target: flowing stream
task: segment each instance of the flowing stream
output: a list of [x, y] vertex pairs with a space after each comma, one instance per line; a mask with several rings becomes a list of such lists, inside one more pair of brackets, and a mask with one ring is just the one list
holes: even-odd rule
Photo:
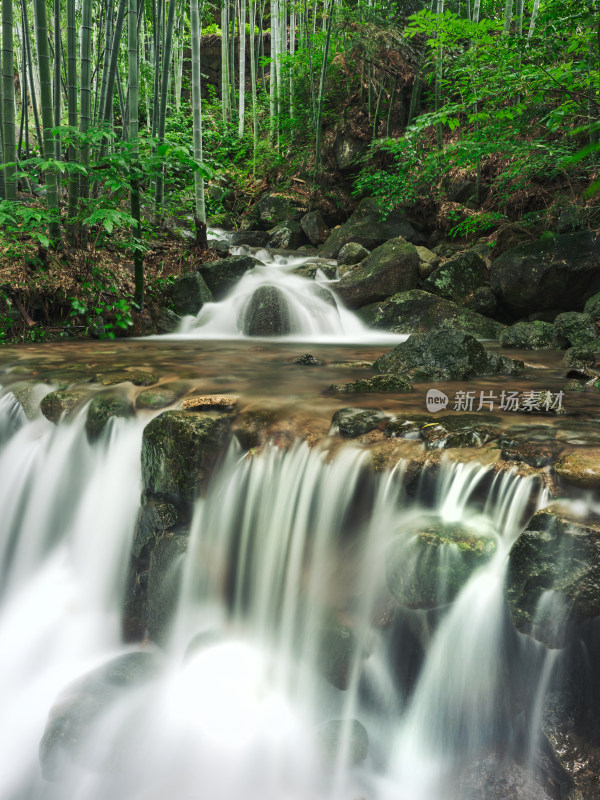
[[[176, 612], [161, 647], [149, 644], [122, 646], [119, 618], [139, 504], [141, 421], [112, 421], [92, 445], [85, 436], [85, 411], [56, 427], [40, 416], [28, 421], [11, 392], [0, 397], [0, 542], [1, 752], [0, 800], [192, 800], [311, 800], [439, 800], [450, 797], [447, 780], [491, 754], [534, 748], [539, 722], [539, 692], [549, 673], [541, 658], [508, 634], [501, 589], [508, 551], [533, 509], [546, 501], [535, 482], [507, 473], [494, 477], [487, 466], [445, 463], [435, 482], [424, 473], [415, 496], [406, 496], [401, 462], [391, 473], [374, 472], [363, 450], [346, 446], [332, 459], [326, 451], [297, 444], [285, 452], [272, 445], [253, 457], [232, 446], [194, 511]], [[489, 553], [451, 597], [445, 582], [464, 555], [451, 541], [424, 562], [413, 553], [429, 525], [466, 529]], [[394, 613], [385, 575], [396, 568], [402, 586], [423, 566], [448, 602], [432, 609]], [[524, 685], [510, 700], [518, 672]], [[517, 702], [522, 713], [517, 725], [511, 704]], [[407, 555], [390, 565], [399, 545]]]

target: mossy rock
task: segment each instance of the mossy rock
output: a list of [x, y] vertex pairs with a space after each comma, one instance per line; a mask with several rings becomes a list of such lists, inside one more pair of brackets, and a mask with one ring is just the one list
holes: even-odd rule
[[173, 284], [167, 289], [167, 295], [172, 303], [173, 309], [178, 315], [194, 315], [198, 313], [205, 303], [212, 302], [213, 296], [204, 279], [198, 272], [194, 271], [177, 278]]
[[130, 382], [136, 386], [150, 386], [158, 382], [159, 377], [156, 373], [143, 371], [123, 371], [112, 373], [98, 373], [94, 381], [104, 386], [113, 386], [121, 383]]
[[265, 442], [268, 429], [276, 422], [279, 417], [279, 413], [272, 409], [265, 408], [261, 409], [255, 409], [242, 412], [236, 417], [232, 431], [238, 440], [241, 446], [245, 450], [249, 450], [261, 446]]
[[386, 575], [388, 588], [400, 604], [411, 609], [429, 609], [444, 605], [452, 601], [469, 579], [474, 570], [489, 561], [496, 549], [496, 540], [494, 536], [486, 535], [457, 523], [446, 523], [441, 518], [426, 518], [412, 529], [397, 536], [388, 549], [386, 557]]
[[539, 320], [531, 322], [521, 321], [503, 329], [500, 335], [500, 344], [504, 347], [532, 350], [539, 349], [554, 349], [558, 347], [560, 342], [557, 332], [553, 324]]
[[593, 448], [583, 448], [577, 452], [565, 454], [556, 464], [555, 468], [558, 475], [570, 484], [583, 489], [600, 489], [600, 450]]
[[129, 418], [135, 416], [134, 408], [131, 401], [127, 396], [110, 392], [103, 392], [94, 396], [89, 406], [86, 421], [86, 431], [89, 441], [94, 442], [100, 437], [109, 421], [113, 418]]
[[183, 411], [166, 411], [150, 422], [144, 430], [142, 444], [142, 477], [145, 491], [162, 496], [173, 496], [191, 502], [206, 484], [216, 462], [222, 455], [227, 445], [232, 418], [227, 415], [215, 416]]
[[587, 313], [571, 312], [565, 312], [557, 316], [554, 321], [554, 326], [558, 336], [565, 340], [570, 346], [579, 347], [584, 347], [594, 341], [598, 336], [599, 332], [593, 316]]
[[253, 293], [243, 313], [241, 321], [241, 327], [245, 336], [279, 336], [289, 334], [291, 330], [291, 325], [289, 309], [286, 297], [278, 287], [265, 285], [257, 288]]
[[463, 302], [479, 288], [485, 286], [488, 278], [488, 269], [480, 255], [473, 250], [469, 250], [453, 258], [436, 268], [424, 282], [425, 289], [444, 298], [458, 302]]
[[137, 409], [152, 410], [157, 410], [172, 405], [187, 392], [188, 386], [187, 382], [172, 381], [156, 387], [142, 391], [136, 398], [135, 404]]
[[444, 417], [440, 417], [428, 422], [420, 428], [421, 438], [425, 441], [427, 449], [432, 450], [459, 447], [479, 447], [497, 437], [500, 433], [501, 425], [497, 420], [487, 418], [484, 414], [477, 413], [472, 415], [466, 414], [460, 414]]
[[404, 393], [413, 391], [413, 386], [409, 381], [399, 375], [389, 374], [380, 374], [367, 379], [359, 379], [353, 382], [344, 384], [334, 384], [328, 387], [326, 393]]
[[81, 390], [60, 390], [47, 394], [40, 403], [40, 408], [44, 416], [50, 421], [57, 424], [63, 415], [67, 415], [89, 397], [89, 393]]
[[367, 433], [372, 430], [380, 428], [384, 428], [388, 418], [386, 414], [378, 409], [345, 408], [339, 410], [333, 415], [332, 422], [332, 426], [337, 427], [340, 435], [346, 438], [354, 438]]
[[230, 256], [216, 261], [204, 263], [198, 266], [198, 270], [216, 301], [221, 300], [246, 272], [252, 269], [261, 262], [251, 256], [245, 255]]

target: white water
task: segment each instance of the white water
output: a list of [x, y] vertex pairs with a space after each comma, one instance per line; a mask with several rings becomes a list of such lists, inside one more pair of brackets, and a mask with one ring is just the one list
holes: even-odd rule
[[[299, 444], [286, 453], [274, 447], [253, 458], [231, 450], [204, 499], [196, 504], [179, 608], [157, 679], [108, 697], [77, 740], [67, 740], [56, 782], [42, 780], [37, 750], [49, 711], [63, 687], [113, 656], [133, 650], [120, 646], [118, 612], [139, 497], [140, 426], [132, 421], [117, 423], [92, 447], [86, 442], [82, 416], [56, 428], [43, 419], [26, 422], [9, 396], [0, 401], [0, 429], [9, 439], [0, 452], [0, 495], [3, 580], [0, 604], [0, 755], [0, 800], [151, 800], [205, 798], [212, 800], [393, 800], [441, 800], [447, 773], [487, 750], [496, 731], [501, 668], [504, 662], [501, 587], [506, 554], [519, 529], [534, 485], [511, 475], [496, 479], [483, 503], [475, 497], [490, 478], [487, 468], [475, 464], [443, 466], [435, 499], [405, 497], [400, 466], [391, 474], [373, 474], [363, 451], [347, 447], [330, 464], [323, 453]], [[462, 523], [498, 540], [496, 555], [468, 581], [435, 630], [414, 690], [399, 678], [401, 663], [391, 658], [390, 631], [374, 624], [389, 601], [384, 576], [389, 542], [413, 528], [424, 514]], [[323, 678], [326, 637], [320, 635], [333, 618], [352, 630], [355, 646], [343, 669], [344, 692]], [[353, 768], [351, 726], [342, 726], [338, 748], [324, 756], [318, 732], [326, 721], [359, 719], [369, 733], [369, 756]], [[400, 625], [399, 659], [410, 645]]]
[[[243, 322], [253, 294], [260, 286], [275, 286], [284, 296], [289, 311], [291, 330], [290, 335], [269, 337], [273, 340], [332, 343], [391, 343], [404, 341], [408, 336], [378, 331], [368, 327], [333, 294], [330, 302], [323, 298], [323, 290], [335, 290], [336, 280], [328, 280], [322, 272], [318, 271], [315, 281], [294, 274], [293, 270], [304, 264], [314, 262], [316, 257], [273, 254], [262, 248], [253, 255], [261, 262], [255, 268], [245, 273], [224, 299], [219, 302], [205, 304], [197, 315], [184, 317], [179, 329], [169, 338], [214, 339], [233, 339], [244, 337]], [[230, 252], [237, 254], [250, 252], [246, 247], [233, 247]], [[223, 238], [227, 235], [218, 231], [218, 238]]]

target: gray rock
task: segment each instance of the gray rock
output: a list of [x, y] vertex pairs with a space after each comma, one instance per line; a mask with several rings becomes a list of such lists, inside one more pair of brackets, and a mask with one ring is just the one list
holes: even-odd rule
[[173, 306], [173, 310], [179, 315], [194, 315], [198, 313], [204, 304], [213, 300], [213, 296], [204, 279], [198, 272], [193, 272], [184, 275], [176, 279], [174, 283], [168, 288], [167, 294], [170, 299]]
[[306, 237], [300, 223], [293, 221], [286, 221], [279, 224], [269, 232], [270, 236], [267, 244], [270, 248], [295, 250], [306, 242]]
[[487, 316], [493, 316], [497, 310], [497, 299], [490, 286], [482, 286], [475, 290], [470, 298], [465, 302], [465, 306], [475, 312]]
[[228, 243], [232, 246], [265, 247], [268, 244], [271, 234], [266, 231], [245, 230], [247, 231], [237, 231], [232, 234]]
[[359, 308], [370, 303], [382, 300], [395, 294], [415, 288], [417, 284], [419, 261], [415, 246], [400, 239], [393, 239], [378, 247], [356, 267], [342, 277], [336, 287], [336, 292], [349, 308]]
[[329, 235], [329, 229], [320, 211], [309, 212], [302, 217], [300, 221], [301, 227], [311, 244], [317, 247], [324, 243]]
[[369, 256], [369, 251], [359, 243], [353, 242], [349, 242], [340, 249], [337, 260], [339, 266], [352, 266], [360, 262]]
[[241, 327], [246, 336], [278, 336], [290, 333], [291, 329], [289, 310], [286, 298], [276, 286], [260, 286], [253, 293], [243, 315]]
[[238, 255], [215, 261], [202, 264], [198, 267], [198, 271], [204, 279], [207, 285], [213, 294], [215, 300], [221, 300], [227, 293], [239, 280], [247, 271], [252, 269], [260, 262], [251, 256], [245, 255]]
[[439, 264], [439, 257], [429, 249], [423, 246], [417, 246], [417, 252], [420, 260], [419, 269], [419, 278], [425, 281]]
[[181, 322], [181, 317], [173, 311], [165, 307], [159, 309], [156, 322], [158, 333], [162, 334], [167, 333], [171, 333], [177, 330]]
[[255, 213], [261, 227], [267, 230], [280, 223], [288, 221], [299, 221], [303, 215], [303, 212], [294, 207], [291, 201], [287, 198], [280, 195], [268, 194], [264, 194], [259, 200], [255, 208]]

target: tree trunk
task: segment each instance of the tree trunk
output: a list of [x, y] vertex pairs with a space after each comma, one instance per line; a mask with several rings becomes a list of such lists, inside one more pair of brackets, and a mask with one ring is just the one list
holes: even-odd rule
[[5, 195], [7, 200], [16, 200], [16, 162], [15, 109], [14, 82], [13, 23], [13, 9], [12, 0], [2, 0], [2, 50], [3, 84], [3, 133], [4, 163], [12, 164], [5, 169]]
[[[172, 39], [174, 23], [176, 0], [170, 0], [166, 36], [164, 43], [164, 48], [162, 66], [160, 107], [158, 123], [158, 139], [159, 145], [164, 143], [165, 130], [166, 124], [167, 98], [171, 57]], [[155, 201], [155, 210], [158, 215], [164, 203], [164, 168], [159, 169], [156, 182]]]
[[[77, 42], [75, 8], [75, 0], [67, 0], [67, 54], [68, 112], [68, 123], [71, 128], [76, 128], [78, 123], [77, 114]], [[68, 220], [68, 234], [70, 241], [74, 243], [76, 236], [75, 218], [77, 213], [79, 181], [76, 173], [72, 171], [69, 175]], [[69, 163], [73, 164], [77, 158], [75, 148], [71, 143], [68, 150]]]
[[[201, 92], [201, 25], [198, 0], [191, 0], [190, 9], [191, 37], [192, 63], [192, 93], [194, 158], [202, 162], [203, 155]], [[202, 248], [206, 250], [206, 223], [204, 178], [197, 169], [194, 174], [195, 198], [195, 215], [196, 241]]]
[[[80, 122], [80, 132], [85, 137], [92, 123], [91, 92], [91, 48], [92, 26], [92, 0], [83, 0], [82, 5], [81, 36], [81, 99]], [[79, 192], [81, 199], [85, 202], [89, 196], [89, 180], [86, 172], [80, 176]], [[89, 147], [84, 138], [80, 151], [80, 160], [86, 169], [89, 164]], [[87, 228], [82, 228], [81, 235], [81, 244], [85, 247], [87, 243]]]
[[245, 33], [246, 13], [246, 0], [241, 0], [240, 14], [238, 27], [239, 33], [239, 106], [238, 135], [240, 139], [243, 138], [245, 117], [245, 83], [246, 61], [246, 37]]
[[139, 310], [142, 310], [144, 301], [144, 273], [141, 228], [140, 197], [138, 174], [139, 166], [137, 162], [138, 152], [139, 76], [138, 17], [138, 0], [129, 0], [128, 9], [128, 136], [131, 149], [130, 200], [131, 214], [134, 220], [133, 238], [134, 242], [133, 250], [135, 283], [135, 301]]
[[315, 153], [314, 182], [316, 183], [318, 172], [320, 167], [321, 149], [322, 121], [322, 113], [324, 97], [324, 93], [327, 70], [327, 66], [333, 19], [333, 5], [329, 15], [321, 72], [317, 109], [316, 130]]

